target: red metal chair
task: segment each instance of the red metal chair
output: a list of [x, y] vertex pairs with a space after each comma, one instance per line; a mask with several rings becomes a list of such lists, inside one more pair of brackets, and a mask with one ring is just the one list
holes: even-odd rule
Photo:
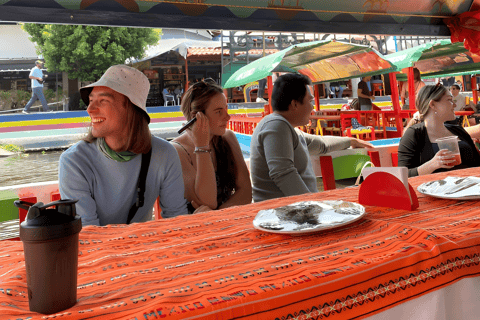
[[372, 83], [372, 93], [373, 95], [377, 95], [376, 93], [377, 91], [379, 96], [383, 96], [383, 84], [381, 83]]
[[[17, 231], [19, 227], [16, 226], [9, 222], [14, 222], [16, 219], [16, 217], [7, 216], [5, 220], [1, 220], [3, 225], [1, 233], [1, 241], [8, 240], [19, 241], [20, 238]], [[38, 198], [32, 195], [34, 194], [25, 194], [20, 196], [18, 200], [20, 200], [32, 203], [36, 203]], [[18, 213], [19, 224], [23, 222], [25, 219], [28, 211], [22, 208], [18, 208]], [[11, 206], [14, 207], [13, 201], [18, 199], [8, 199], [11, 200]], [[17, 208], [9, 208], [9, 211], [13, 211], [17, 209]]]
[[[324, 191], [336, 189], [335, 179], [335, 175], [333, 165], [333, 161], [331, 156], [320, 156], [320, 164], [321, 168], [322, 180], [324, 188]], [[373, 165], [379, 167], [380, 165], [380, 157], [378, 151], [368, 151], [368, 155]]]
[[373, 127], [366, 127], [355, 129], [352, 126], [352, 119], [356, 119], [358, 121], [357, 117], [357, 113], [341, 113], [341, 123], [342, 133], [347, 136], [352, 137], [354, 134], [358, 139], [371, 140], [375, 140], [375, 131]]

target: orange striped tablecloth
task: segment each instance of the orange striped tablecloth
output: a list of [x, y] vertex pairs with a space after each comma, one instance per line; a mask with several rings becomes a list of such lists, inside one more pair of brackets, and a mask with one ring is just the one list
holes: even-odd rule
[[[480, 214], [478, 201], [462, 201], [435, 199], [419, 194], [420, 208], [412, 212], [388, 208], [366, 206], [367, 217], [353, 224], [328, 231], [299, 236], [281, 235], [259, 231], [253, 228], [252, 221], [259, 210], [286, 205], [297, 201], [339, 199], [357, 202], [358, 188], [345, 189], [279, 199], [219, 211], [125, 226], [85, 227], [80, 234], [80, 245], [78, 277], [78, 303], [73, 307], [58, 314], [47, 316], [31, 313], [28, 308], [26, 278], [22, 242], [0, 242], [0, 319], [224, 319], [324, 319], [333, 315], [335, 319], [360, 319], [385, 310], [468, 277], [477, 277], [480, 273]], [[409, 179], [414, 189], [423, 182], [443, 178], [448, 173], [443, 173]], [[468, 169], [449, 172], [451, 176], [480, 175], [480, 169]]]

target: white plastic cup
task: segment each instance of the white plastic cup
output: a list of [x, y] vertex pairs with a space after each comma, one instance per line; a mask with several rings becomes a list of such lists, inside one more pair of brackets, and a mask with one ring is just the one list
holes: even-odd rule
[[462, 163], [458, 144], [458, 137], [456, 136], [447, 136], [449, 137], [445, 137], [437, 139], [434, 141], [438, 144], [439, 150], [446, 149], [450, 151], [454, 157], [455, 162], [449, 162], [448, 165], [451, 166], [456, 166]]

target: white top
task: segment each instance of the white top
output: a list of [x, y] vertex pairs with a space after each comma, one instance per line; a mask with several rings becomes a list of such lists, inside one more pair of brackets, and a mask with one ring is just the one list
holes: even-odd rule
[[[35, 67], [31, 69], [29, 76], [31, 76], [38, 77], [43, 79], [43, 74], [42, 70], [35, 66]], [[32, 88], [39, 87], [43, 87], [43, 84], [41, 83], [36, 79], [31, 79], [31, 86]]]
[[453, 101], [456, 105], [456, 108], [455, 106], [454, 111], [462, 111], [466, 106], [466, 96], [462, 94], [458, 94], [457, 97], [453, 97]]

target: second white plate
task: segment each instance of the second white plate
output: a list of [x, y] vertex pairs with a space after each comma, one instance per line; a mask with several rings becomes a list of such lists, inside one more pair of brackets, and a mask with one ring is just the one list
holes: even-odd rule
[[446, 199], [471, 200], [475, 200], [480, 199], [480, 177], [446, 177], [445, 179], [426, 182], [416, 188], [420, 193], [434, 197]]

